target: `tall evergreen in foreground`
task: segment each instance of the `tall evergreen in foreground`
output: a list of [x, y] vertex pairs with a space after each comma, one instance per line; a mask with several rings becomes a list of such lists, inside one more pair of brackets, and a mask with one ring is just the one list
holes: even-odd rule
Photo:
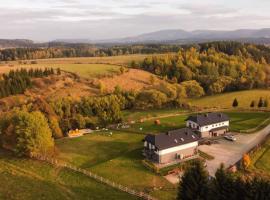
[[223, 164], [217, 171], [215, 175], [212, 179], [208, 179], [208, 175], [203, 166], [198, 160], [193, 166], [186, 170], [179, 185], [177, 200], [236, 200], [270, 200], [270, 180], [256, 177], [244, 176], [240, 176], [227, 172]]
[[180, 200], [208, 200], [209, 193], [208, 178], [208, 174], [203, 165], [201, 161], [196, 161], [185, 173], [181, 179], [179, 186], [178, 195], [177, 199]]
[[217, 170], [215, 174], [215, 179], [213, 179], [212, 185], [210, 198], [214, 200], [226, 200], [231, 199], [229, 200], [235, 199], [236, 194], [235, 193], [235, 187], [233, 178], [231, 174], [226, 172], [225, 169], [224, 164], [221, 164], [220, 168], [218, 169]]

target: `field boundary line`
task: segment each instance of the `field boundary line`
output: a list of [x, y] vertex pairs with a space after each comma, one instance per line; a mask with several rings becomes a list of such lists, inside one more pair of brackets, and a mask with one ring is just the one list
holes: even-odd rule
[[141, 191], [138, 191], [114, 182], [110, 180], [96, 174], [88, 170], [83, 169], [64, 162], [58, 160], [51, 157], [44, 156], [40, 155], [32, 155], [31, 158], [34, 159], [45, 162], [57, 167], [62, 167], [76, 172], [82, 174], [86, 175], [86, 176], [111, 187], [127, 193], [136, 197], [138, 197], [145, 200], [157, 200], [159, 199], [155, 198], [148, 194]]

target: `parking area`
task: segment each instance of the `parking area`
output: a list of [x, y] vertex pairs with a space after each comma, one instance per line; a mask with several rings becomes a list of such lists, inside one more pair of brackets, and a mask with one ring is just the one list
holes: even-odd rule
[[225, 139], [224, 138], [218, 139], [216, 143], [211, 145], [203, 145], [199, 146], [199, 150], [200, 150], [210, 155], [214, 156], [214, 160], [207, 160], [206, 162], [209, 173], [212, 177], [214, 175], [217, 169], [220, 165], [222, 163], [224, 163], [225, 167], [229, 167], [229, 166], [233, 165], [241, 159], [243, 155], [262, 141], [269, 134], [270, 130], [270, 125], [267, 126], [267, 127], [256, 133], [250, 134], [239, 134], [235, 135], [236, 141], [232, 142]]

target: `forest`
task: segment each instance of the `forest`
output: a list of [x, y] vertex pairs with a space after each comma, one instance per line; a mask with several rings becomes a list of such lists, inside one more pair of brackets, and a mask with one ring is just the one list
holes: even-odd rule
[[139, 63], [135, 61], [131, 63], [132, 67], [143, 69], [175, 83], [186, 84], [188, 80], [196, 82], [201, 86], [202, 86], [206, 94], [216, 94], [224, 92], [258, 88], [268, 88], [270, 85], [270, 81], [269, 48], [260, 46], [247, 45], [245, 46], [238, 43], [219, 42], [215, 43], [209, 43], [182, 49], [176, 54], [170, 54], [159, 56], [149, 56]]
[[6, 97], [11, 95], [20, 94], [24, 93], [27, 88], [31, 88], [32, 86], [32, 82], [31, 78], [46, 77], [55, 73], [54, 69], [50, 68], [40, 69], [31, 69], [27, 70], [22, 68], [23, 69], [17, 70], [12, 70], [7, 74], [2, 74], [0, 78], [0, 98]]
[[130, 45], [107, 47], [96, 47], [92, 45], [82, 44], [72, 45], [62, 45], [50, 47], [42, 48], [16, 48], [4, 49], [0, 50], [0, 61], [5, 61], [26, 60], [41, 59], [58, 58], [81, 57], [98, 57], [123, 55], [136, 54], [146, 54], [161, 53], [176, 52], [180, 50], [181, 46], [177, 45]]

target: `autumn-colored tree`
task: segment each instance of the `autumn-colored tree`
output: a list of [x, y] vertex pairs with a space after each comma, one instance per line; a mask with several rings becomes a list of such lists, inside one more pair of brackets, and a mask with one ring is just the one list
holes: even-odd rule
[[249, 166], [251, 162], [250, 156], [248, 154], [244, 154], [242, 160], [242, 164], [244, 169], [247, 169]]

